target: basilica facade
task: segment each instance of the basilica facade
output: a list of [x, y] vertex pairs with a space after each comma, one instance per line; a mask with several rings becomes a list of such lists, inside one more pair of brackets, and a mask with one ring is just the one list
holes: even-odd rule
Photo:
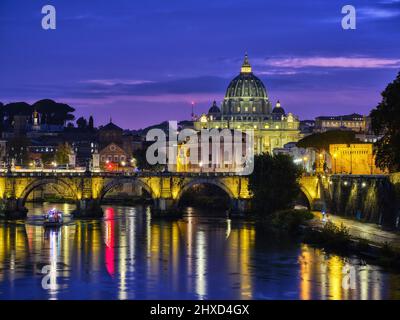
[[300, 138], [299, 122], [298, 117], [290, 113], [286, 113], [278, 100], [273, 108], [265, 87], [262, 81], [254, 75], [246, 53], [240, 74], [231, 81], [226, 91], [225, 97], [220, 106], [214, 101], [207, 114], [202, 115], [194, 121], [194, 130], [209, 129], [219, 129], [250, 130], [254, 131], [254, 150], [255, 154], [267, 153], [272, 153], [274, 148], [282, 148], [287, 142], [297, 142]]

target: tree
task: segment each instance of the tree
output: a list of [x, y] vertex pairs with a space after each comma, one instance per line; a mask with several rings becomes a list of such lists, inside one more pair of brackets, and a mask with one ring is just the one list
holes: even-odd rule
[[38, 112], [42, 115], [41, 119], [44, 123], [48, 124], [59, 125], [64, 125], [67, 121], [71, 121], [75, 118], [72, 113], [75, 109], [66, 104], [62, 103], [58, 103], [50, 99], [45, 99], [38, 101], [32, 105], [32, 108]]
[[298, 180], [301, 175], [301, 168], [293, 163], [293, 159], [289, 156], [280, 154], [273, 156], [269, 154], [255, 155], [254, 164], [254, 171], [249, 177], [249, 189], [253, 196], [252, 202], [254, 210], [259, 214], [264, 215], [268, 215], [277, 211], [291, 208], [300, 191]]
[[144, 148], [138, 149], [133, 152], [133, 156], [136, 161], [136, 165], [139, 170], [150, 171], [157, 172], [161, 172], [165, 169], [165, 165], [161, 164], [150, 165], [147, 160], [146, 157], [146, 153], [147, 149], [146, 147]]
[[12, 125], [13, 120], [15, 115], [25, 115], [26, 117], [30, 117], [32, 113], [32, 108], [28, 103], [22, 102], [13, 102], [15, 103], [10, 103], [3, 106], [2, 110], [3, 114], [6, 118], [6, 124], [11, 125]]
[[43, 166], [50, 165], [55, 159], [54, 154], [52, 153], [43, 153], [41, 156], [41, 161], [43, 165]]
[[69, 144], [67, 143], [62, 143], [61, 145], [60, 143], [55, 154], [55, 160], [58, 165], [64, 165], [69, 163], [69, 156], [72, 150]]
[[87, 122], [87, 121], [84, 117], [80, 117], [76, 122], [77, 123], [77, 127], [81, 129], [86, 129], [88, 125]]
[[378, 140], [375, 144], [376, 165], [382, 169], [389, 169], [390, 172], [400, 171], [400, 72], [394, 81], [390, 83], [382, 93], [382, 100], [376, 108], [370, 112], [372, 130], [377, 135], [382, 135], [382, 138]]
[[91, 131], [94, 127], [94, 120], [92, 116], [89, 117], [88, 126]]
[[355, 132], [353, 131], [332, 130], [321, 133], [315, 133], [304, 138], [297, 142], [297, 146], [301, 148], [312, 148], [320, 152], [324, 150], [325, 151], [329, 152], [329, 144], [342, 144], [361, 143], [355, 136]]

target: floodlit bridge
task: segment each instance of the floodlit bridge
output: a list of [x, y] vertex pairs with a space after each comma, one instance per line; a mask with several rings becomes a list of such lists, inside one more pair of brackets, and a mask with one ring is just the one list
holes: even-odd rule
[[212, 184], [225, 191], [231, 200], [231, 208], [236, 211], [243, 212], [247, 210], [250, 197], [248, 190], [248, 179], [237, 175], [214, 173], [159, 173], [147, 172], [135, 173], [85, 172], [56, 170], [47, 172], [30, 170], [24, 171], [0, 172], [0, 196], [1, 202], [0, 215], [6, 218], [17, 219], [26, 217], [27, 213], [25, 203], [31, 192], [40, 187], [51, 184], [66, 191], [76, 202], [76, 208], [74, 215], [78, 217], [97, 217], [102, 215], [100, 204], [107, 193], [116, 187], [128, 183], [132, 183], [144, 189], [152, 198], [154, 202], [154, 210], [161, 212], [167, 212], [175, 208], [184, 192], [188, 190], [194, 185], [205, 184]]
[[[248, 210], [251, 196], [248, 190], [248, 177], [225, 173], [156, 173], [152, 172], [128, 173], [97, 172], [66, 170], [53, 170], [41, 171], [29, 170], [23, 171], [16, 171], [0, 172], [0, 217], [11, 219], [19, 219], [27, 217], [27, 211], [25, 203], [29, 195], [36, 189], [51, 184], [68, 193], [76, 202], [76, 209], [73, 214], [77, 217], [100, 217], [103, 213], [100, 206], [103, 199], [107, 193], [116, 187], [128, 183], [134, 183], [146, 191], [153, 199], [155, 212], [168, 212], [175, 209], [182, 195], [192, 187], [196, 185], [212, 184], [223, 190], [231, 200], [231, 210], [238, 212], [244, 212]], [[320, 184], [317, 177], [303, 177], [300, 182], [302, 191], [311, 208], [320, 198]]]

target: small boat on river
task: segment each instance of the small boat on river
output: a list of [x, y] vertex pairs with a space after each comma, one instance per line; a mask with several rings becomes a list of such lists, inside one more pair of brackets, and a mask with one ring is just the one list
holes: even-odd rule
[[44, 215], [44, 224], [43, 224], [45, 228], [54, 228], [61, 227], [63, 224], [63, 213], [55, 208], [53, 208]]

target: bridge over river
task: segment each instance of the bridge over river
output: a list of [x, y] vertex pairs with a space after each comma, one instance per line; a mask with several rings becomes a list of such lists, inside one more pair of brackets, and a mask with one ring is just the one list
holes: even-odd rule
[[[10, 170], [0, 172], [0, 215], [5, 218], [12, 219], [18, 219], [25, 218], [27, 214], [25, 203], [30, 193], [46, 184], [53, 184], [67, 191], [76, 202], [76, 210], [73, 214], [77, 217], [97, 217], [102, 216], [101, 203], [105, 195], [114, 188], [126, 183], [134, 183], [145, 190], [153, 199], [155, 211], [167, 213], [176, 207], [183, 193], [195, 185], [210, 184], [217, 186], [225, 192], [231, 200], [231, 210], [238, 212], [247, 212], [251, 196], [248, 189], [248, 177], [229, 173], [203, 173], [137, 172], [133, 173], [125, 172], [100, 172], [56, 169], [58, 170]], [[371, 181], [377, 181], [388, 178], [384, 176], [348, 176], [305, 176], [300, 179], [300, 187], [307, 206], [313, 209], [323, 209], [332, 198], [332, 194], [335, 184], [344, 182], [350, 186], [356, 184], [362, 186], [371, 185]]]

